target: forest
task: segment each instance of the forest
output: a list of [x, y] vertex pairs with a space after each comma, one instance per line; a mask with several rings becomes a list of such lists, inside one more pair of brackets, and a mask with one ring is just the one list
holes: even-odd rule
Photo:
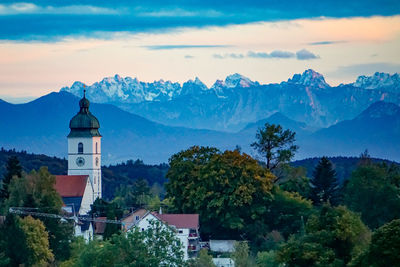
[[[299, 148], [296, 144], [295, 133], [280, 126], [268, 124], [259, 129], [252, 147], [261, 156], [257, 160], [238, 149], [223, 151], [210, 147], [194, 146], [172, 155], [167, 165], [148, 166], [139, 161], [131, 161], [104, 169], [105, 186], [109, 183], [114, 190], [107, 199], [98, 199], [92, 207], [91, 216], [103, 216], [120, 219], [132, 210], [142, 207], [156, 211], [162, 208], [164, 213], [198, 213], [200, 217], [200, 230], [202, 240], [217, 239], [236, 240], [235, 250], [230, 256], [237, 266], [400, 266], [400, 167], [394, 163], [372, 159], [365, 150], [345, 171], [341, 171], [343, 178], [338, 178], [338, 160], [334, 165], [328, 157], [322, 157], [310, 164], [313, 170], [289, 164]], [[86, 243], [73, 235], [72, 223], [50, 218], [36, 218], [8, 213], [10, 207], [24, 207], [58, 215], [61, 211], [62, 201], [54, 188], [55, 178], [52, 174], [62, 170], [65, 160], [31, 171], [33, 163], [16, 155], [9, 155], [3, 171], [0, 195], [0, 251], [0, 266], [17, 266], [22, 263], [28, 266], [214, 266], [211, 259], [214, 255], [209, 251], [202, 250], [198, 258], [187, 262], [181, 260], [179, 244], [172, 234], [155, 225], [146, 232], [133, 231], [125, 235], [117, 225], [107, 224], [103, 240], [97, 240]], [[108, 171], [113, 173], [114, 178], [106, 179]]]

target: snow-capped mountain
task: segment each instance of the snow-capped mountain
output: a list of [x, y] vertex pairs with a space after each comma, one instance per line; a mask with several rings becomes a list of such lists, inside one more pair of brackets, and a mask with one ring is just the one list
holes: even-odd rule
[[180, 94], [181, 88], [180, 83], [173, 83], [170, 81], [159, 80], [152, 83], [141, 82], [136, 78], [133, 79], [129, 77], [122, 78], [121, 76], [117, 75], [110, 77], [105, 78], [101, 81], [89, 86], [84, 84], [81, 82], [76, 82], [70, 87], [65, 87], [60, 90], [62, 91], [66, 91], [78, 96], [82, 96], [84, 86], [88, 97], [93, 101], [99, 103], [112, 103], [116, 102], [131, 103], [137, 103], [145, 101], [162, 101], [171, 100], [176, 94]]
[[297, 84], [309, 87], [318, 88], [324, 88], [331, 87], [326, 82], [323, 76], [319, 73], [311, 69], [309, 69], [305, 71], [304, 70], [303, 74], [295, 74], [292, 78], [287, 81], [287, 83], [290, 83]]
[[[208, 88], [199, 78], [181, 84], [162, 80], [151, 83], [142, 82], [128, 77], [124, 78], [117, 75], [113, 77], [103, 79], [102, 81], [86, 87], [88, 97], [91, 101], [99, 103], [110, 103], [130, 112], [154, 121], [168, 125], [229, 131], [235, 131], [239, 130], [249, 123], [258, 121], [267, 118], [278, 111], [289, 118], [317, 128], [327, 127], [340, 121], [351, 119], [376, 101], [386, 101], [400, 104], [400, 86], [399, 75], [379, 74], [370, 77], [360, 76], [355, 83], [331, 87], [325, 80], [322, 74], [309, 69], [279, 84], [261, 84], [239, 74], [228, 75], [224, 80], [217, 80], [212, 87]], [[70, 87], [66, 87], [62, 89], [78, 96], [83, 94], [83, 83], [77, 82]]]
[[388, 88], [391, 90], [398, 90], [400, 93], [400, 74], [396, 73], [392, 75], [385, 73], [376, 72], [373, 76], [359, 76], [356, 81], [352, 86], [368, 89]]

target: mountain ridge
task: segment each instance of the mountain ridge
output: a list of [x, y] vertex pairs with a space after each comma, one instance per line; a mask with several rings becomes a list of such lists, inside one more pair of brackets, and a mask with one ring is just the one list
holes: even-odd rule
[[[329, 85], [321, 74], [310, 69], [296, 75], [284, 82], [277, 84], [261, 84], [237, 73], [226, 77], [225, 80], [218, 80], [209, 88], [198, 78], [186, 82], [182, 84], [161, 80], [150, 83], [146, 83], [127, 77], [115, 76], [86, 87], [88, 96], [94, 102], [114, 104], [124, 110], [141, 116], [153, 121], [167, 125], [184, 127], [188, 125], [192, 128], [234, 132], [238, 131], [248, 124], [268, 117], [275, 113], [279, 112], [293, 120], [303, 122], [315, 128], [324, 128], [343, 120], [351, 119], [374, 102], [382, 100], [400, 104], [400, 92], [396, 86], [371, 89], [354, 86], [354, 83], [334, 87]], [[72, 88], [64, 87], [60, 91], [68, 91], [78, 96], [83, 95], [83, 83], [76, 83]], [[379, 76], [370, 76], [374, 79], [380, 79]]]

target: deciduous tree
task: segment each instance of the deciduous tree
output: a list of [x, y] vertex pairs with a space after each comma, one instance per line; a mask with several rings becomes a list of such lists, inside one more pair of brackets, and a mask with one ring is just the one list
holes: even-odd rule
[[298, 149], [298, 146], [294, 144], [295, 140], [295, 133], [288, 129], [284, 130], [280, 125], [266, 123], [264, 127], [259, 129], [256, 134], [256, 141], [250, 145], [254, 148], [254, 149], [264, 157], [265, 157], [267, 169], [272, 170], [276, 168], [279, 164], [289, 162], [293, 158], [295, 153]]
[[195, 146], [172, 156], [170, 160], [170, 169], [167, 175], [168, 181], [166, 185], [167, 196], [172, 204], [175, 212], [190, 213], [199, 213], [202, 233], [220, 238], [237, 237], [246, 230], [247, 226], [250, 222], [264, 220], [268, 205], [271, 200], [271, 190], [274, 177], [269, 171], [263, 168], [251, 157], [236, 150], [221, 152], [215, 148], [199, 147]]

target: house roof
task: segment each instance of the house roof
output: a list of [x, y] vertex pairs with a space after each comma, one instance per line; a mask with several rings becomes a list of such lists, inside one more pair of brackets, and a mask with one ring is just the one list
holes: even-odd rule
[[195, 229], [199, 228], [199, 214], [159, 214], [155, 212], [152, 213], [152, 214], [169, 225], [172, 225], [179, 229], [180, 228]]
[[82, 197], [84, 193], [88, 177], [88, 175], [56, 175], [56, 181], [55, 188], [57, 192], [62, 196], [60, 197]]
[[148, 211], [144, 209], [137, 209], [126, 216], [121, 220], [125, 223], [134, 223], [136, 220], [135, 216], [139, 216], [139, 219], [141, 219]]

